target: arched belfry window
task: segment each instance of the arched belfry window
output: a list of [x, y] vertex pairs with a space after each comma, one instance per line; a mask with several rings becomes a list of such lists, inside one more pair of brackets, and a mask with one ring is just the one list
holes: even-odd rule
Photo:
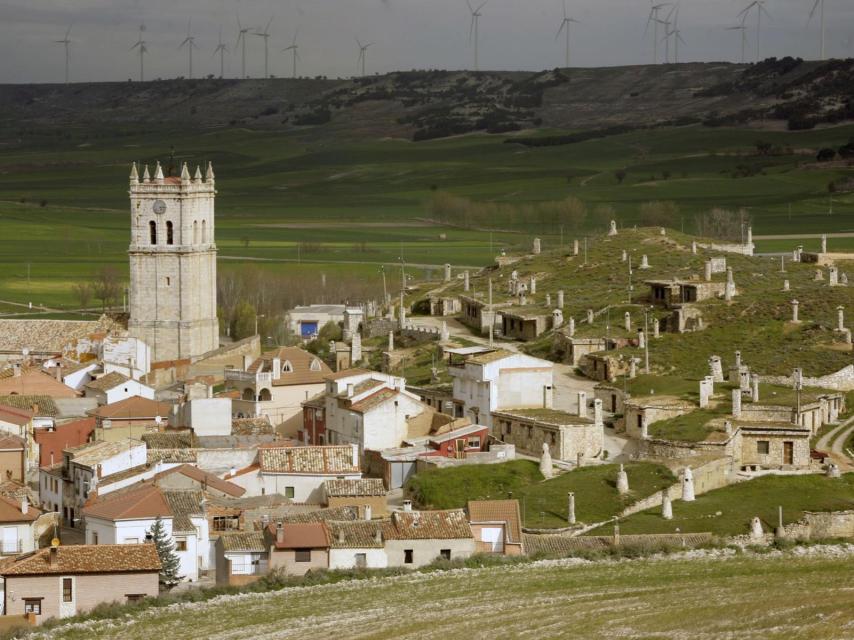
[[198, 222], [197, 220], [193, 222], [193, 240], [194, 244], [199, 244], [199, 233]]
[[149, 223], [150, 237], [150, 241], [152, 245], [157, 245], [157, 225], [155, 221], [150, 221]]
[[166, 225], [167, 229], [167, 245], [174, 245], [174, 238], [173, 225], [172, 221], [167, 221]]
[[206, 220], [202, 220], [202, 233], [201, 231], [202, 239], [202, 243], [207, 243], [208, 241]]

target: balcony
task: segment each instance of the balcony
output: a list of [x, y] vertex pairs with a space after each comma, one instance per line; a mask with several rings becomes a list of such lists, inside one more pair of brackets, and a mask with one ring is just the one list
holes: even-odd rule
[[273, 380], [271, 372], [263, 372], [255, 373], [246, 371], [231, 369], [225, 369], [225, 381], [253, 385], [256, 387], [271, 387]]
[[22, 540], [2, 540], [0, 543], [0, 555], [6, 556], [11, 555], [21, 555], [23, 548]]

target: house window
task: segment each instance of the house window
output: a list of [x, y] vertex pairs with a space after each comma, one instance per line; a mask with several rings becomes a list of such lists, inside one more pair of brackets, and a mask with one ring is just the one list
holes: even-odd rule
[[166, 286], [171, 286], [171, 277], [167, 276], [165, 279], [166, 283]]
[[469, 437], [467, 445], [468, 448], [481, 448], [481, 440], [479, 436]]
[[174, 237], [173, 224], [171, 221], [167, 221], [166, 225], [167, 229], [167, 245], [174, 245]]
[[97, 545], [99, 544], [98, 534], [97, 532], [93, 532], [92, 535], [92, 543], [90, 544]]
[[125, 596], [128, 603], [137, 603], [143, 600], [147, 596], [144, 594], [126, 594]]
[[770, 441], [758, 440], [757, 443], [757, 454], [761, 455], [765, 455], [769, 454], [770, 448]]
[[123, 543], [126, 544], [139, 544], [139, 538], [125, 538]]
[[187, 549], [187, 543], [186, 539], [181, 538], [183, 539], [176, 539], [175, 542], [175, 550], [178, 551], [186, 551]]
[[311, 364], [310, 366], [310, 370], [313, 371], [320, 371], [321, 369], [320, 361], [318, 359], [314, 359]]
[[414, 553], [412, 549], [405, 549], [404, 552], [404, 563], [407, 564], [412, 564], [414, 560], [413, 561], [413, 557]]
[[444, 560], [450, 560], [451, 558], [451, 550], [449, 549], [444, 549], [440, 550], [440, 558]]
[[556, 435], [556, 433], [552, 432], [551, 435], [551, 443], [552, 445], [556, 445], [557, 440]]
[[41, 615], [41, 608], [42, 598], [24, 598], [24, 613], [31, 613], [35, 615]]
[[63, 602], [68, 603], [73, 601], [73, 579], [69, 577], [70, 578], [62, 578], [62, 594]]
[[295, 496], [295, 488], [293, 487], [286, 487], [285, 490], [285, 497], [288, 498], [293, 499]]
[[213, 531], [222, 531], [239, 530], [239, 518], [232, 516], [213, 516]]
[[293, 367], [290, 361], [285, 361], [282, 366], [282, 372], [289, 373], [289, 372], [293, 372]]
[[355, 553], [355, 566], [358, 568], [365, 568], [367, 565], [366, 553]]
[[299, 549], [295, 551], [295, 562], [305, 563], [306, 562], [311, 562], [311, 549]]
[[150, 244], [155, 245], [157, 244], [157, 227], [156, 222], [150, 220], [149, 224], [150, 236]]

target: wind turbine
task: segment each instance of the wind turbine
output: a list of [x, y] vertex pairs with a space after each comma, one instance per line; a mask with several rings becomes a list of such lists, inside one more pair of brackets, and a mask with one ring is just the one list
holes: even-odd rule
[[143, 34], [146, 28], [144, 24], [141, 24], [139, 30], [139, 36], [138, 40], [131, 48], [131, 50], [138, 48], [139, 49], [140, 69], [140, 82], [144, 82], [144, 55], [147, 51], [146, 42], [143, 38]]
[[754, 0], [744, 8], [739, 16], [745, 19], [751, 10], [755, 7], [757, 20], [756, 25], [756, 61], [760, 61], [760, 44], [761, 22], [762, 13], [770, 17], [770, 15], [764, 6], [766, 0]]
[[291, 45], [282, 50], [284, 52], [291, 51], [292, 53], [293, 70], [292, 75], [295, 79], [297, 76], [297, 60], [301, 59], [299, 58], [297, 41], [298, 27], [295, 31], [293, 39]]
[[673, 29], [671, 30], [669, 35], [673, 35], [674, 45], [674, 63], [678, 64], [679, 43], [681, 42], [685, 45], [685, 42], [681, 35], [681, 31], [678, 27], [678, 18], [679, 8], [677, 4], [674, 16], [673, 25]]
[[811, 21], [817, 9], [819, 11], [820, 19], [821, 42], [820, 53], [820, 59], [825, 61], [825, 37], [824, 0], [816, 0], [809, 14], [809, 20]]
[[242, 46], [242, 78], [246, 79], [246, 34], [250, 32], [252, 28], [246, 27], [242, 27], [238, 13], [237, 17], [238, 25], [238, 36], [236, 44], [236, 48]]
[[487, 4], [488, 0], [484, 0], [475, 10], [472, 5], [470, 0], [466, 0], [467, 5], [471, 14], [471, 19], [469, 35], [469, 42], [471, 42], [473, 35], [474, 47], [474, 69], [475, 71], [479, 70], [478, 57], [478, 48], [479, 40], [478, 35], [479, 19], [482, 15], [480, 10]]
[[579, 23], [579, 21], [567, 16], [565, 0], [563, 6], [563, 19], [555, 37], [556, 40], [560, 36], [562, 31], [565, 31], [565, 65], [568, 69], [570, 66], [570, 27], [571, 23]]
[[65, 84], [67, 85], [69, 82], [69, 46], [71, 42], [69, 35], [71, 30], [71, 26], [70, 24], [67, 30], [63, 39], [61, 40], [53, 41], [56, 43], [64, 44], [65, 54]]
[[222, 28], [220, 28], [219, 33], [219, 42], [213, 53], [214, 57], [218, 52], [220, 55], [220, 79], [224, 78], [224, 54], [229, 51], [227, 47], [222, 41]]
[[257, 30], [252, 34], [264, 38], [264, 66], [265, 70], [264, 74], [265, 78], [269, 78], [268, 65], [268, 43], [270, 35], [269, 28], [273, 20], [273, 16], [271, 16], [263, 31]]
[[671, 24], [673, 24], [670, 19], [676, 9], [675, 5], [667, 15], [664, 20], [658, 20], [659, 23], [664, 25], [665, 35], [662, 41], [665, 42], [665, 62], [666, 64], [670, 62], [670, 37], [673, 33], [671, 29]]
[[745, 55], [747, 40], [747, 27], [744, 23], [744, 20], [740, 25], [736, 26], [728, 27], [727, 30], [737, 30], [741, 32], [741, 57], [740, 62], [743, 64], [745, 61]]
[[191, 35], [191, 20], [188, 20], [188, 29], [187, 36], [179, 46], [179, 50], [186, 45], [188, 47], [189, 65], [189, 73], [188, 78], [193, 79], [193, 49], [198, 47], [195, 43], [195, 37]]
[[659, 15], [660, 10], [665, 7], [670, 5], [670, 3], [660, 3], [652, 5], [649, 14], [645, 29], [644, 36], [648, 33], [650, 24], [654, 25], [653, 26], [654, 58], [653, 64], [658, 64], [658, 59], [657, 54], [659, 41], [657, 33], [658, 33], [658, 25], [664, 22], [660, 20]]
[[366, 74], [365, 68], [366, 66], [366, 52], [368, 48], [374, 44], [373, 42], [363, 45], [361, 43], [357, 37], [356, 40], [360, 50], [359, 55], [357, 61], [357, 66], [361, 63], [361, 75], [364, 77]]

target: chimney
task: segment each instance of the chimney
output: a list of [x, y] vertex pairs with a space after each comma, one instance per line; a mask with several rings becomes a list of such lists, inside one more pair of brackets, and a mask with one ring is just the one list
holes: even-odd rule
[[58, 563], [58, 546], [51, 546], [49, 552], [49, 563], [50, 567], [56, 567]]
[[543, 408], [548, 409], [553, 409], [553, 388], [550, 384], [543, 387]]
[[244, 355], [243, 358], [243, 371], [247, 371], [251, 365], [253, 361], [252, 357], [248, 355]]
[[57, 381], [58, 382], [62, 383], [62, 367], [60, 363], [57, 363], [55, 369], [55, 377]]
[[350, 383], [348, 383], [346, 389], [347, 397], [351, 399], [354, 395], [354, 384]]
[[279, 357], [274, 357], [272, 360], [272, 376], [273, 380], [278, 380], [281, 376], [281, 361]]
[[284, 544], [284, 533], [283, 524], [281, 521], [276, 523], [276, 544]]
[[34, 414], [34, 416], [37, 416], [39, 412], [39, 407], [38, 403], [34, 403], [33, 405], [32, 403], [31, 409]]
[[370, 504], [366, 504], [365, 506], [364, 504], [364, 518], [367, 522], [368, 521], [372, 520], [372, 508]]
[[25, 515], [28, 513], [29, 505], [28, 499], [25, 495], [21, 500], [21, 513]]
[[359, 449], [357, 444], [351, 444], [352, 452], [352, 467], [360, 467]]
[[232, 466], [229, 471], [229, 476], [232, 477], [236, 475], [236, 468], [233, 466]]
[[13, 366], [13, 373], [14, 377], [20, 377], [21, 375], [21, 363], [14, 363]]
[[412, 511], [412, 501], [407, 499], [403, 501], [403, 511], [408, 513]]
[[345, 540], [345, 534], [343, 528], [339, 529], [338, 533], [337, 538], [339, 544], [344, 544]]
[[101, 464], [98, 464], [96, 468], [96, 474], [99, 479], [102, 477], [102, 468]]
[[374, 538], [376, 543], [381, 545], [383, 541], [382, 536], [382, 532], [381, 527], [378, 526], [375, 531]]

